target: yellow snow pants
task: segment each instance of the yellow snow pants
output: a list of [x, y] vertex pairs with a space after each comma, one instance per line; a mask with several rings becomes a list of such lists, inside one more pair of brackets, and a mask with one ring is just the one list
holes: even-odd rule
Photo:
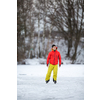
[[57, 73], [58, 69], [58, 65], [59, 64], [55, 65], [50, 64], [48, 68], [48, 70], [46, 76], [45, 81], [49, 80], [51, 75], [52, 69], [53, 71], [53, 79], [56, 80], [57, 80]]

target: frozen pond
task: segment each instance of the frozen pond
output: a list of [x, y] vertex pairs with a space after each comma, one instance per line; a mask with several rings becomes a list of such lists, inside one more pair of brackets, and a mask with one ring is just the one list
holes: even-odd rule
[[67, 65], [67, 68], [66, 65], [64, 65], [60, 68], [58, 69], [58, 73], [57, 84], [54, 84], [52, 80], [52, 74], [51, 77], [50, 81], [47, 85], [45, 82], [45, 76], [47, 71], [47, 67], [42, 65], [36, 65], [32, 66], [30, 65], [26, 66], [22, 65], [18, 65], [17, 68], [17, 100], [84, 100], [84, 69], [84, 65]]

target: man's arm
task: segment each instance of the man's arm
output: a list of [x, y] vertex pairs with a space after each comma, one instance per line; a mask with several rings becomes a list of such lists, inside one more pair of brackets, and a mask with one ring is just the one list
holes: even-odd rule
[[50, 54], [49, 52], [47, 59], [47, 66], [48, 66], [50, 58]]
[[61, 65], [61, 56], [59, 52], [59, 68]]

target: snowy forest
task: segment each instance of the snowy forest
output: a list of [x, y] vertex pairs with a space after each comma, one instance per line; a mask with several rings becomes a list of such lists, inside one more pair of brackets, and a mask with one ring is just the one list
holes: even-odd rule
[[45, 63], [49, 52], [51, 51], [52, 45], [53, 44], [55, 44], [57, 46], [58, 50], [61, 54], [62, 61], [62, 65], [65, 61], [65, 64], [68, 60], [71, 64], [84, 64], [84, 0], [17, 0], [17, 64], [26, 64], [26, 60], [29, 59], [44, 59]]

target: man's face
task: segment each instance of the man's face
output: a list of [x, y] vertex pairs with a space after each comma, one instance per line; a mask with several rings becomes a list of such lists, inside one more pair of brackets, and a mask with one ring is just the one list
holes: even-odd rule
[[56, 50], [56, 46], [52, 46], [54, 47], [51, 49]]

